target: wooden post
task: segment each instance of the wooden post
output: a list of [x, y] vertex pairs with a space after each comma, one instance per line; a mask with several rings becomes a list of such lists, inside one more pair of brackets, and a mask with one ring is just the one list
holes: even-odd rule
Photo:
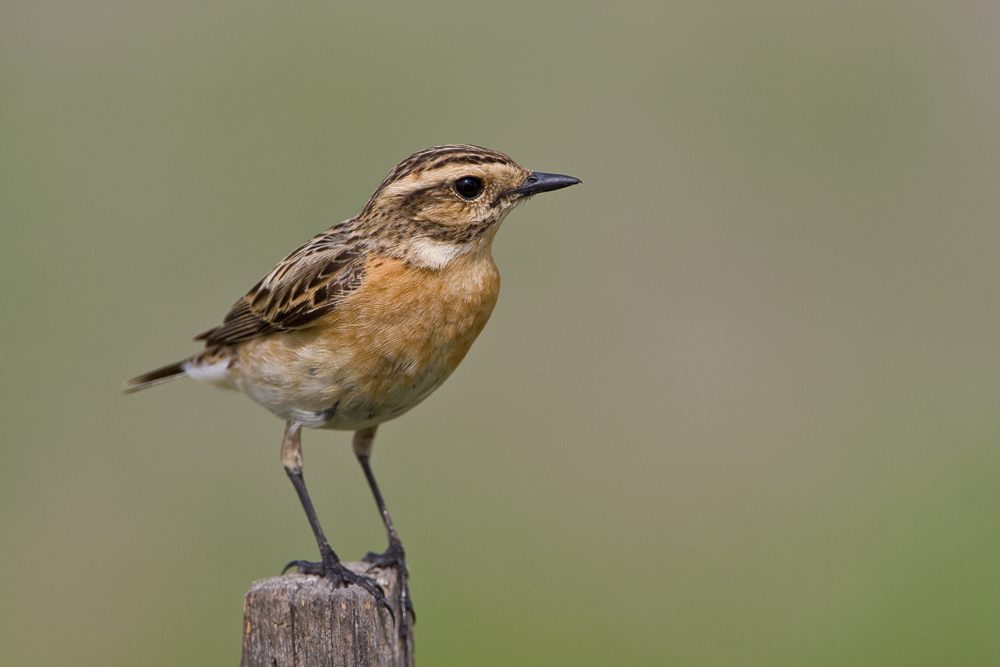
[[[293, 574], [256, 581], [246, 595], [241, 667], [414, 667], [412, 623], [405, 639], [400, 638], [397, 624], [401, 618], [400, 593], [396, 570], [387, 569], [368, 572], [381, 585], [395, 616], [395, 623], [384, 607], [379, 607], [369, 593], [355, 585], [333, 588], [327, 580], [311, 575]], [[363, 573], [371, 566], [367, 563], [344, 563], [354, 572]]]

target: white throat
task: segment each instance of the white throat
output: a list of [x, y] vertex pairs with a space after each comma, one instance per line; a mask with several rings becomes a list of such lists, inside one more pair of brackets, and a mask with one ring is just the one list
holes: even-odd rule
[[459, 244], [444, 242], [423, 237], [412, 240], [410, 246], [413, 253], [412, 258], [418, 264], [427, 268], [438, 269], [443, 268], [458, 258], [470, 252], [473, 247], [472, 243]]

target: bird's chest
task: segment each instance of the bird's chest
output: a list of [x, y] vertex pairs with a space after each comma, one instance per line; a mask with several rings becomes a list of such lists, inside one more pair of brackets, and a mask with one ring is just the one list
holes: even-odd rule
[[414, 269], [397, 260], [380, 259], [367, 266], [363, 285], [342, 301], [319, 327], [286, 340], [290, 346], [279, 355], [288, 361], [282, 374], [286, 401], [310, 425], [341, 429], [361, 429], [394, 418], [419, 403], [444, 382], [462, 360], [492, 313], [499, 291], [499, 275], [491, 258], [458, 264], [442, 270]]
[[[406, 269], [396, 264], [375, 268], [370, 282], [345, 307], [340, 328], [356, 355], [352, 364], [359, 377], [389, 388], [407, 382], [423, 386], [445, 377], [457, 366], [485, 325], [495, 305], [499, 290], [499, 277], [494, 263], [490, 260], [447, 270]], [[338, 335], [332, 344], [339, 347], [344, 342]]]

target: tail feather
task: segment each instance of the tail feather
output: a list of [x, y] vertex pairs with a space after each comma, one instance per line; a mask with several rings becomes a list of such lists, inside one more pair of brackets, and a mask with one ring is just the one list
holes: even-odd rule
[[189, 360], [185, 360], [159, 368], [129, 380], [124, 383], [123, 393], [126, 394], [132, 393], [148, 387], [162, 383], [186, 374], [184, 366]]

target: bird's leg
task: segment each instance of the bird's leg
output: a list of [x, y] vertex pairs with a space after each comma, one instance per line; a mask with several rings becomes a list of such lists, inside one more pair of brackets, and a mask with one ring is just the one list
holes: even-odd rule
[[363, 560], [373, 564], [369, 570], [376, 568], [395, 568], [400, 579], [402, 618], [400, 625], [400, 634], [404, 637], [410, 620], [415, 618], [408, 588], [408, 570], [406, 566], [404, 550], [370, 466], [370, 456], [373, 448], [376, 426], [354, 432], [353, 448], [366, 477], [384, 524], [388, 539], [388, 549], [382, 553], [369, 552]]
[[384, 555], [371, 553], [366, 556], [366, 561], [372, 562], [376, 559], [388, 556], [398, 562], [388, 563], [388, 565], [402, 564], [404, 557], [403, 547], [394, 526], [377, 483], [371, 470], [370, 459], [375, 434], [377, 426], [355, 432], [353, 443], [354, 451], [362, 467], [380, 513], [386, 530], [389, 543], [389, 547]]
[[318, 544], [322, 562], [294, 561], [285, 566], [285, 571], [294, 566], [299, 573], [325, 576], [335, 587], [343, 585], [355, 584], [366, 590], [392, 614], [392, 610], [385, 598], [382, 588], [372, 578], [356, 574], [344, 566], [330, 546], [320, 525], [303, 479], [300, 434], [301, 424], [294, 422], [288, 422], [285, 431], [281, 451], [282, 459], [286, 472], [294, 485]]

